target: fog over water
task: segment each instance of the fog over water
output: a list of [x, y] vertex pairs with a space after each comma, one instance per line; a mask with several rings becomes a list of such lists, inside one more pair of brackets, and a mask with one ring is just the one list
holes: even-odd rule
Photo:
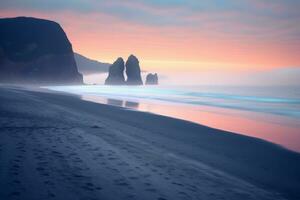
[[[215, 69], [199, 71], [188, 71], [182, 70], [178, 71], [166, 70], [158, 70], [146, 71], [142, 73], [143, 80], [145, 80], [146, 75], [149, 73], [158, 73], [160, 85], [223, 85], [240, 86], [244, 85], [257, 86], [291, 86], [300, 86], [300, 68], [294, 67], [286, 67], [277, 69], [256, 71], [250, 70], [235, 70], [231, 69], [225, 70]], [[92, 74], [84, 76], [85, 83], [90, 84], [103, 84], [107, 76], [106, 72], [101, 74]]]

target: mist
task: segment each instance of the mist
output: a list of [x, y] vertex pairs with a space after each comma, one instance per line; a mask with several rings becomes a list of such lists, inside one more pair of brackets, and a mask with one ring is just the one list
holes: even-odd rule
[[[295, 67], [290, 67], [288, 68], [282, 68], [269, 70], [259, 71], [243, 70], [245, 71], [237, 70], [207, 70], [194, 72], [192, 71], [169, 72], [163, 71], [158, 72], [160, 85], [227, 85], [240, 86], [244, 85], [255, 86], [300, 86], [300, 69]], [[92, 74], [84, 76], [84, 82], [87, 84], [103, 84], [107, 76], [107, 73], [103, 73], [99, 74]], [[142, 75], [143, 81], [148, 73], [148, 72], [143, 72]]]

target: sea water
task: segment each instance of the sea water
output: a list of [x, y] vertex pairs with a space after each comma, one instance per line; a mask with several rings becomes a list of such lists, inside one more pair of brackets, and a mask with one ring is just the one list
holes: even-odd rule
[[295, 151], [300, 151], [300, 87], [284, 86], [279, 87], [227, 86], [116, 86], [94, 85], [85, 85], [83, 86], [51, 86], [46, 88], [53, 90], [67, 92], [80, 95], [82, 99], [102, 103], [113, 105], [146, 112], [150, 112], [190, 121], [215, 128], [259, 138], [278, 144]]

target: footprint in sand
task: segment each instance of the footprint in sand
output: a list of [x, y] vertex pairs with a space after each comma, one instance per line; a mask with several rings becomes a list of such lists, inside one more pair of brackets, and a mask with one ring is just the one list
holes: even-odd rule
[[189, 195], [185, 192], [181, 191], [179, 191], [178, 194], [186, 197]]
[[53, 193], [49, 192], [48, 195], [48, 197], [53, 198], [55, 198], [56, 195]]
[[145, 191], [152, 192], [156, 192], [158, 191], [154, 188], [148, 188], [146, 189], [145, 190]]
[[47, 177], [50, 175], [47, 173], [43, 173], [40, 175]]
[[168, 200], [166, 198], [160, 197], [158, 198], [156, 199], [158, 200]]
[[91, 127], [91, 128], [96, 129], [103, 129], [104, 127], [98, 125], [94, 125], [92, 126]]
[[61, 155], [63, 154], [57, 151], [53, 151], [50, 153], [56, 157], [61, 158], [63, 158], [65, 156]]
[[15, 176], [18, 176], [20, 174], [17, 172], [13, 172], [11, 173]]
[[114, 179], [114, 184], [118, 186], [127, 186], [128, 188], [129, 184], [129, 183], [124, 180], [126, 179], [116, 179], [115, 181]]
[[13, 180], [13, 183], [16, 184], [20, 184], [21, 182], [20, 181], [16, 179], [17, 180]]
[[37, 167], [36, 170], [39, 171], [43, 171], [46, 170], [42, 167]]
[[95, 186], [94, 185], [94, 184], [89, 182], [85, 184], [88, 186], [91, 187]]
[[78, 163], [82, 163], [83, 162], [79, 157], [75, 157], [73, 160], [73, 162]]
[[132, 176], [130, 177], [129, 178], [129, 179], [134, 180], [140, 179], [138, 177]]
[[105, 156], [101, 153], [98, 153], [97, 155], [98, 157], [102, 157]]
[[126, 162], [118, 162], [117, 165], [122, 166], [128, 166], [130, 165]]
[[20, 167], [18, 164], [14, 164], [11, 169], [14, 171], [18, 171]]
[[98, 190], [102, 190], [102, 187], [99, 186], [94, 189]]
[[20, 196], [21, 192], [17, 191], [12, 191], [14, 192], [10, 193], [10, 196]]
[[108, 157], [108, 160], [116, 160], [118, 158], [114, 157]]
[[47, 180], [43, 182], [45, 183], [44, 184], [51, 186], [54, 186], [54, 183], [48, 180]]
[[147, 182], [143, 184], [147, 186], [152, 186], [152, 184]]
[[187, 189], [193, 192], [197, 192], [197, 187], [193, 185], [189, 185]]
[[49, 162], [45, 161], [39, 161], [37, 164], [41, 166], [47, 166]]
[[83, 189], [89, 191], [93, 191], [95, 190], [91, 187], [84, 185], [80, 187]]
[[183, 187], [183, 184], [175, 182], [172, 182], [173, 185], [177, 185], [178, 186]]

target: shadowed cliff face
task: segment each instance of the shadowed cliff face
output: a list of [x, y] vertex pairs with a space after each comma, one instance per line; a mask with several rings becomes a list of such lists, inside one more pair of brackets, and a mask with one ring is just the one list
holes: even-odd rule
[[82, 75], [78, 72], [71, 44], [60, 25], [55, 22], [41, 19], [22, 17], [12, 18], [0, 19], [0, 82], [40, 83], [45, 84], [49, 83], [54, 84], [82, 84], [83, 82]]
[[122, 58], [118, 58], [110, 67], [109, 70], [109, 74], [106, 80], [105, 79], [105, 84], [108, 85], [123, 85], [125, 84], [124, 71], [125, 65], [124, 67], [124, 62]]
[[143, 85], [142, 79], [141, 76], [141, 72], [138, 59], [133, 55], [130, 55], [128, 58], [127, 62], [126, 60], [126, 65], [127, 83], [129, 85]]

